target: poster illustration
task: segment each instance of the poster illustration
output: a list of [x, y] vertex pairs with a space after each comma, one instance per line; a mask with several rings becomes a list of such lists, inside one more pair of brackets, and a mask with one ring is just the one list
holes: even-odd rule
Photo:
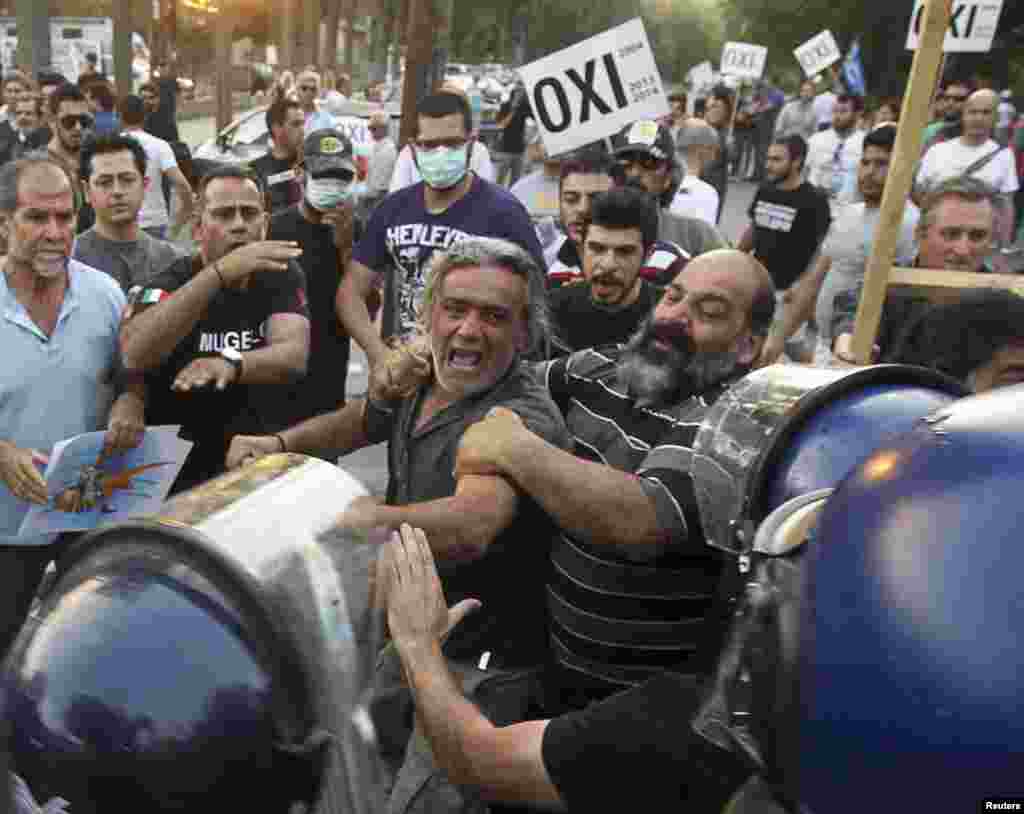
[[48, 506], [33, 505], [18, 531], [21, 536], [70, 531], [88, 531], [101, 524], [158, 511], [194, 444], [177, 437], [179, 426], [147, 427], [142, 443], [134, 449], [107, 457], [102, 455], [105, 432], [84, 433], [54, 445], [44, 476], [49, 498]]

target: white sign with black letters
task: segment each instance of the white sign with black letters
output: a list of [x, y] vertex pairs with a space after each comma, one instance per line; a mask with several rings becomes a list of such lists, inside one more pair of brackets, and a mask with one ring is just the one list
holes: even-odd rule
[[709, 61], [704, 61], [690, 69], [687, 75], [692, 85], [693, 90], [699, 93], [701, 90], [709, 88], [714, 85], [715, 78], [713, 66]]
[[830, 30], [825, 30], [794, 50], [794, 54], [809, 79], [842, 59], [841, 54], [835, 39]]
[[[997, 27], [1004, 0], [973, 0], [969, 2], [955, 0], [952, 4], [950, 20], [943, 47], [945, 53], [966, 52], [984, 53], [990, 51]], [[917, 50], [924, 9], [922, 0], [916, 0], [909, 28], [906, 49]]]
[[519, 73], [524, 83], [533, 114], [548, 154], [554, 156], [616, 134], [628, 124], [640, 119], [657, 119], [670, 113], [667, 98], [641, 18], [635, 19], [520, 68]]
[[727, 42], [723, 49], [720, 72], [726, 75], [748, 79], [759, 79], [763, 75], [767, 56], [767, 48], [759, 45], [735, 42]]

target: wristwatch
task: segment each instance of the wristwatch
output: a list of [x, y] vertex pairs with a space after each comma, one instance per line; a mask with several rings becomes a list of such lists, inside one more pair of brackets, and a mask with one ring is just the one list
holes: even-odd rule
[[236, 375], [234, 379], [234, 383], [238, 382], [242, 376], [243, 360], [241, 352], [234, 348], [224, 348], [219, 352], [220, 357], [230, 363], [236, 369]]

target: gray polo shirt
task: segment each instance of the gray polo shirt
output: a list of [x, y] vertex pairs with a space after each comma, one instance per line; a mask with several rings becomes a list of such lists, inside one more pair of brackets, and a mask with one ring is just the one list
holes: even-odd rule
[[[545, 591], [551, 546], [557, 534], [556, 526], [533, 500], [521, 492], [517, 516], [478, 560], [440, 567], [441, 579], [449, 606], [470, 596], [482, 600], [483, 607], [463, 621], [444, 645], [448, 658], [476, 661], [482, 652], [490, 650], [494, 667], [520, 667], [540, 664], [547, 654], [547, 636]], [[491, 390], [448, 406], [417, 431], [415, 424], [428, 388], [423, 388], [413, 397], [396, 404], [391, 414], [370, 407], [367, 411], [367, 431], [372, 443], [388, 440], [389, 480], [386, 502], [390, 505], [404, 505], [447, 498], [455, 494], [456, 482], [453, 474], [458, 446], [466, 429], [498, 405], [516, 412], [532, 432], [564, 450], [570, 443], [562, 415], [548, 394], [520, 364], [516, 364]]]
[[157, 239], [140, 229], [136, 240], [128, 241], [114, 241], [101, 236], [94, 226], [78, 236], [71, 255], [81, 262], [105, 272], [116, 280], [126, 294], [132, 286], [143, 284], [155, 275], [164, 271], [184, 253], [169, 242]]

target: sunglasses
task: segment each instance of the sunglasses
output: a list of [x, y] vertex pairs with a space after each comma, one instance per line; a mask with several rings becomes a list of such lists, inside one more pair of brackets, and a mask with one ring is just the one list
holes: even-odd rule
[[949, 94], [945, 94], [944, 98], [952, 102], [965, 102], [968, 97], [965, 95]]
[[58, 121], [61, 127], [66, 130], [70, 130], [74, 129], [76, 124], [81, 126], [83, 130], [91, 129], [94, 124], [94, 118], [87, 114], [80, 114], [78, 115], [69, 115], [61, 116]]
[[299, 91], [308, 92], [316, 92], [317, 88], [316, 86], [308, 85], [300, 85], [298, 88]]

